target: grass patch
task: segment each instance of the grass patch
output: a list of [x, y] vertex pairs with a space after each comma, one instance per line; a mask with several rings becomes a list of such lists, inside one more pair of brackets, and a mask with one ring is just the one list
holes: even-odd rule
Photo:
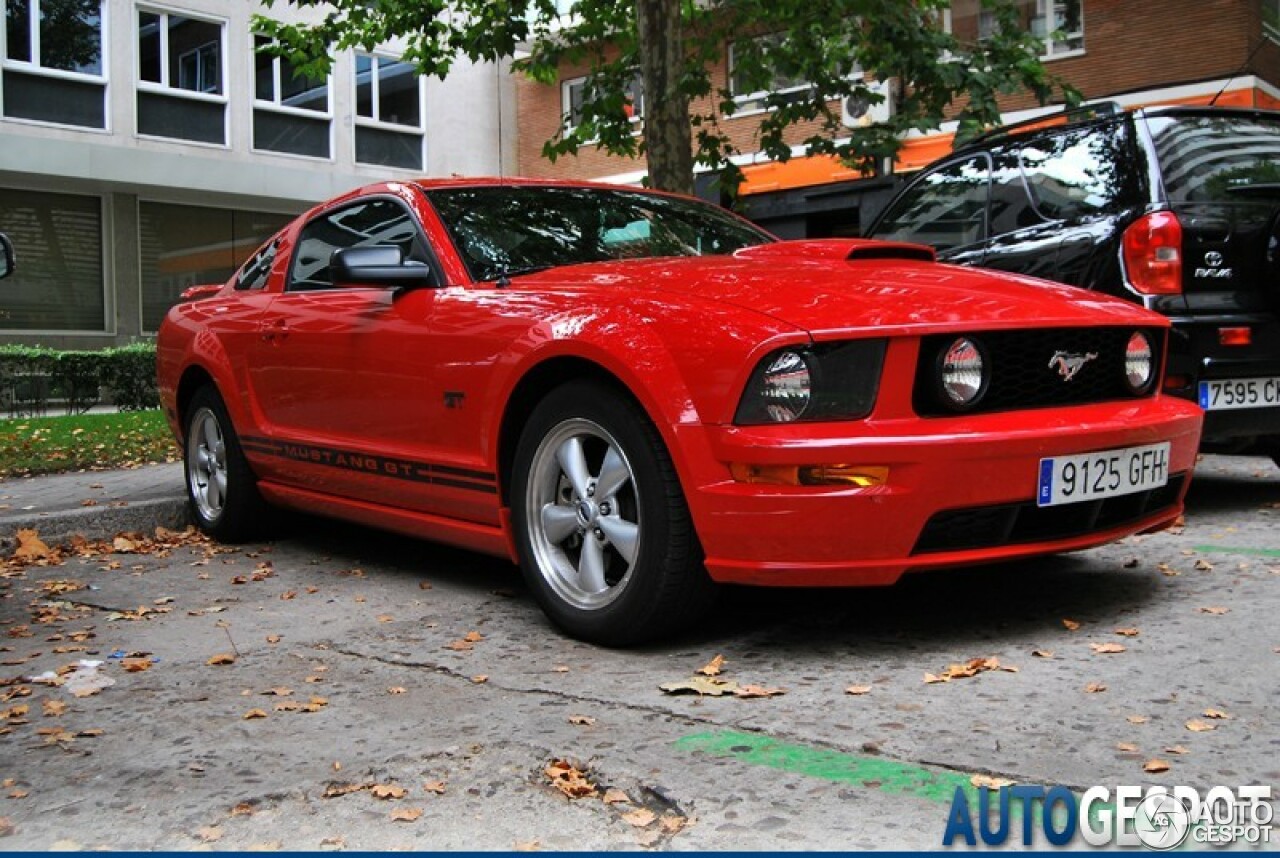
[[0, 478], [75, 470], [99, 470], [133, 467], [144, 464], [173, 461], [179, 458], [180, 453], [162, 413], [158, 410], [0, 420]]

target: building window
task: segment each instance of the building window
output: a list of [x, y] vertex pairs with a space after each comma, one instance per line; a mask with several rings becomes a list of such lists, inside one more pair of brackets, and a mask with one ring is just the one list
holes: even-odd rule
[[3, 116], [58, 124], [102, 129], [106, 128], [105, 94], [106, 90], [105, 64], [103, 56], [105, 11], [100, 3], [93, 0], [6, 0], [4, 22], [5, 27], [3, 73]]
[[371, 55], [355, 54], [355, 94], [356, 98], [355, 159], [358, 163], [421, 170], [424, 162], [423, 153], [422, 80], [409, 63]]
[[730, 89], [738, 108], [738, 112], [768, 110], [768, 97], [772, 95], [787, 102], [803, 100], [809, 97], [813, 85], [803, 77], [786, 75], [774, 71], [766, 81], [755, 78], [750, 71], [750, 63], [744, 61], [744, 56], [748, 51], [765, 56], [785, 39], [786, 33], [776, 33], [753, 38], [748, 42], [735, 42], [729, 45], [728, 57]]
[[11, 237], [20, 261], [11, 279], [4, 281], [0, 308], [0, 330], [28, 332], [101, 332], [106, 330], [102, 203], [99, 197], [0, 189], [0, 230]]
[[314, 79], [303, 74], [288, 60], [261, 52], [270, 42], [264, 37], [255, 35], [255, 91], [253, 133], [253, 149], [329, 159], [331, 151], [331, 121], [329, 78]]
[[145, 331], [156, 331], [165, 314], [185, 289], [195, 285], [221, 283], [229, 279], [239, 266], [270, 237], [291, 220], [291, 215], [212, 208], [143, 201], [139, 203], [140, 243], [140, 267], [142, 274], [142, 324]]
[[[1048, 58], [1081, 52], [1084, 48], [1083, 0], [1016, 0], [1015, 5], [1018, 17], [1024, 29], [1043, 41], [1045, 46], [1044, 57]], [[954, 0], [943, 21], [949, 29], [960, 41], [977, 42], [989, 37], [994, 33], [995, 23], [994, 13], [982, 8], [981, 0]]]
[[[583, 104], [589, 92], [589, 82], [586, 76], [562, 81], [562, 113], [565, 126], [570, 130], [582, 124], [583, 120]], [[625, 89], [626, 100], [623, 109], [631, 122], [638, 124], [643, 120], [645, 113], [645, 104], [643, 80], [638, 70], [628, 83]]]
[[1280, 0], [1261, 0], [1261, 11], [1263, 34], [1274, 41], [1280, 42]]
[[138, 52], [137, 131], [144, 135], [226, 145], [226, 100], [223, 81], [225, 23], [140, 8], [138, 12], [137, 46]]

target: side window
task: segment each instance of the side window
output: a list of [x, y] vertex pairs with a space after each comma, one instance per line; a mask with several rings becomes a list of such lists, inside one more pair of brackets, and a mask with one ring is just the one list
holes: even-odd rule
[[1124, 123], [1109, 123], [1105, 125], [1066, 130], [1054, 136], [1028, 143], [1021, 151], [1020, 162], [1036, 209], [1043, 217], [1053, 220], [1068, 220], [1112, 212], [1122, 205], [1129, 179], [1123, 166], [1126, 162], [1127, 138]]
[[235, 288], [237, 290], [254, 290], [262, 288], [266, 285], [278, 251], [280, 240], [278, 235], [252, 256], [242, 267], [238, 273]]
[[388, 199], [372, 199], [360, 202], [320, 216], [307, 223], [300, 232], [291, 267], [288, 291], [332, 288], [330, 261], [333, 251], [354, 247], [395, 245], [401, 248], [405, 258], [425, 261], [419, 247], [416, 223], [408, 210], [398, 202]]
[[989, 162], [986, 155], [979, 155], [946, 165], [926, 177], [894, 205], [876, 231], [876, 238], [926, 243], [941, 251], [979, 242], [986, 237], [986, 214], [990, 176]]
[[1016, 152], [1003, 152], [998, 150], [992, 152], [992, 164], [989, 221], [989, 236], [995, 237], [1044, 223], [1045, 219], [1037, 213], [1022, 172]]

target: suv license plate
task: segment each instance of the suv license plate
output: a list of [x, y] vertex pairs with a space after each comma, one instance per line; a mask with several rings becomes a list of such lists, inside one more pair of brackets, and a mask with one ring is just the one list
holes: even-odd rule
[[1037, 503], [1039, 507], [1056, 506], [1129, 494], [1163, 486], [1168, 483], [1170, 442], [1165, 443], [1078, 455], [1041, 459]]
[[1245, 379], [1200, 381], [1199, 386], [1199, 405], [1206, 410], [1225, 410], [1280, 406], [1280, 377]]

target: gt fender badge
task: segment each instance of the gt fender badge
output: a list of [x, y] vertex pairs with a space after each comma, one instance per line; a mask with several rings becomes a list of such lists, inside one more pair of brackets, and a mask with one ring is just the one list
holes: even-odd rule
[[1056, 351], [1047, 366], [1052, 369], [1056, 368], [1058, 373], [1064, 381], [1071, 381], [1085, 364], [1097, 358], [1099, 353], [1093, 352], [1082, 354], [1077, 354], [1064, 351]]

